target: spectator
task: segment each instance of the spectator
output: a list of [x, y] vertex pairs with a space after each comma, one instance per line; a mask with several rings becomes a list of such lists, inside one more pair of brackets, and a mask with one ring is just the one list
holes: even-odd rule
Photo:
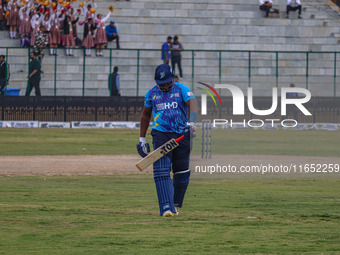
[[181, 64], [181, 50], [183, 50], [184, 49], [182, 45], [178, 40], [178, 36], [176, 34], [174, 37], [174, 41], [171, 45], [170, 49], [172, 50], [171, 53], [171, 62], [173, 71], [175, 72], [175, 65], [177, 64], [179, 70], [180, 76], [180, 78], [183, 78], [183, 76]]
[[116, 66], [115, 65], [113, 73], [109, 74], [108, 83], [108, 87], [110, 92], [110, 96], [119, 96], [121, 95], [120, 90], [120, 80], [118, 72], [118, 67]]
[[[70, 12], [71, 20], [72, 22], [75, 21], [77, 18], [78, 17], [78, 21], [79, 20], [79, 16], [81, 11], [79, 8], [77, 12], [78, 14], [78, 16], [77, 17], [76, 14], [74, 14], [74, 8], [71, 8]], [[73, 37], [76, 38], [78, 37], [77, 30], [77, 25], [75, 22], [74, 24], [72, 23], [72, 27], [73, 33]]]
[[268, 17], [273, 4], [273, 1], [271, 0], [260, 0], [259, 3], [260, 4], [259, 9], [266, 12], [265, 18], [266, 17]]
[[[299, 97], [298, 93], [294, 92], [287, 92], [286, 95], [287, 98], [290, 98]], [[294, 82], [293, 84], [292, 82], [290, 85], [290, 88], [294, 88], [295, 86]]]
[[75, 41], [73, 35], [73, 25], [77, 23], [79, 19], [79, 13], [78, 16], [76, 20], [72, 21], [71, 22], [71, 17], [67, 15], [65, 18], [64, 25], [64, 36], [63, 45], [66, 49], [66, 56], [73, 56], [72, 51], [72, 47], [76, 46], [75, 45]]
[[51, 32], [51, 25], [53, 14], [51, 16], [49, 12], [45, 12], [45, 14], [42, 14], [41, 17], [42, 17], [39, 24], [44, 26], [46, 29], [45, 33], [46, 32], [48, 33]]
[[8, 65], [5, 60], [5, 56], [4, 55], [0, 55], [0, 95], [4, 94], [3, 93], [3, 89], [8, 85], [9, 77], [10, 77]]
[[19, 13], [20, 21], [19, 32], [21, 39], [21, 47], [28, 46], [29, 46], [29, 40], [27, 46], [27, 41], [29, 36], [31, 33], [31, 26], [29, 14], [30, 13], [30, 9], [25, 6], [21, 8], [20, 7]]
[[35, 88], [35, 95], [37, 96], [41, 96], [40, 88], [41, 70], [41, 66], [39, 61], [37, 58], [37, 53], [35, 52], [31, 52], [30, 57], [32, 60], [30, 63], [29, 67], [29, 71], [28, 82], [26, 91], [25, 95], [28, 96], [29, 96], [33, 88]]
[[30, 46], [32, 46], [32, 48], [35, 44], [35, 36], [37, 32], [38, 32], [40, 28], [40, 24], [42, 19], [42, 14], [40, 17], [39, 14], [34, 14], [32, 18], [31, 17], [31, 21], [30, 24], [31, 22], [32, 31], [31, 35]]
[[96, 26], [93, 24], [93, 20], [92, 18], [88, 18], [87, 21], [85, 21], [79, 22], [79, 26], [80, 25], [86, 24], [84, 26], [84, 31], [82, 45], [85, 49], [86, 47], [86, 56], [90, 56], [91, 54], [91, 48], [94, 47], [94, 38], [93, 40], [94, 31], [96, 30]]
[[[93, 8], [91, 4], [88, 4], [86, 9], [85, 5], [83, 5], [83, 11], [85, 20], [86, 19], [90, 18], [95, 19], [95, 13], [97, 8], [97, 4], [92, 0], [93, 4]], [[86, 0], [87, 3], [90, 0]]]
[[96, 55], [99, 56], [103, 56], [103, 54], [102, 52], [104, 44], [107, 44], [107, 40], [105, 30], [105, 23], [108, 18], [109, 20], [109, 18], [111, 14], [111, 10], [104, 19], [103, 17], [102, 19], [102, 15], [100, 14], [97, 15], [96, 23], [97, 25], [97, 30], [95, 40], [96, 49], [97, 53]]
[[2, 25], [1, 27], [3, 21], [5, 20], [5, 15], [4, 6], [2, 0], [0, 0], [0, 30], [2, 29]]
[[43, 49], [47, 46], [48, 42], [47, 34], [46, 33], [45, 34], [46, 30], [45, 26], [40, 26], [40, 27], [39, 31], [35, 34], [35, 43], [34, 48], [35, 52], [40, 64], [42, 63], [42, 58], [43, 60], [44, 54]]
[[55, 9], [54, 8], [53, 13], [49, 19], [50, 29], [51, 32], [48, 35], [48, 43], [50, 47], [50, 53], [51, 55], [56, 54], [56, 49], [60, 43], [61, 39], [60, 26], [60, 22], [63, 20], [64, 16], [60, 17], [57, 17], [60, 15], [57, 13], [57, 9]]
[[116, 48], [119, 49], [120, 49], [119, 40], [118, 32], [116, 27], [115, 25], [115, 21], [111, 20], [109, 25], [107, 25], [105, 29], [108, 42], [110, 42], [114, 40], [116, 40]]
[[9, 15], [7, 21], [7, 25], [10, 26], [10, 37], [11, 39], [15, 39], [16, 37], [17, 26], [20, 24], [19, 9], [18, 5], [17, 0], [14, 0], [8, 3], [8, 5]]
[[173, 37], [169, 36], [167, 37], [167, 41], [162, 44], [162, 46], [161, 59], [162, 59], [164, 64], [169, 64], [170, 56], [170, 54], [169, 49], [172, 42], [172, 38]]
[[[8, 8], [8, 4], [7, 0], [0, 0], [0, 2], [2, 2], [2, 9], [1, 7], [0, 13], [0, 30], [9, 30], [9, 26], [7, 25], [7, 21], [9, 14]], [[1, 10], [3, 11], [3, 17], [1, 20]], [[1, 4], [0, 5], [1, 6]]]
[[21, 37], [20, 47], [30, 47], [30, 45], [29, 34], [22, 34]]
[[301, 16], [302, 8], [300, 0], [287, 0], [287, 14], [286, 18], [288, 19], [289, 17], [289, 13], [290, 11], [294, 11], [298, 10], [298, 17], [299, 19], [303, 18]]

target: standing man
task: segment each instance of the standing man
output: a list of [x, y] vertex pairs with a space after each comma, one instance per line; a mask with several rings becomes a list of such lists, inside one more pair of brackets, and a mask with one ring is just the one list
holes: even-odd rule
[[119, 40], [119, 38], [117, 28], [115, 25], [115, 21], [111, 20], [109, 25], [107, 25], [105, 29], [107, 37], [108, 42], [110, 42], [116, 40], [116, 49], [120, 49]]
[[37, 54], [39, 54], [40, 53], [31, 52], [30, 55], [31, 61], [29, 66], [29, 70], [28, 83], [25, 95], [28, 96], [29, 96], [33, 88], [35, 88], [35, 95], [37, 96], [41, 96], [40, 87], [41, 72], [41, 68], [40, 63], [37, 58]]
[[178, 40], [178, 36], [176, 34], [174, 37], [174, 41], [171, 45], [171, 58], [172, 68], [175, 73], [175, 66], [177, 63], [178, 67], [180, 76], [180, 78], [183, 78], [181, 63], [181, 50], [183, 50], [184, 49], [182, 45]]
[[169, 49], [172, 42], [172, 37], [170, 36], [168, 36], [167, 41], [162, 44], [161, 60], [162, 59], [163, 60], [163, 64], [169, 64], [170, 56], [170, 54]]
[[290, 11], [294, 11], [298, 10], [298, 17], [299, 19], [303, 18], [301, 16], [302, 8], [300, 0], [287, 0], [287, 14], [286, 18], [288, 19], [289, 17], [289, 13]]
[[[187, 86], [174, 84], [174, 75], [169, 65], [163, 64], [157, 67], [155, 71], [155, 80], [157, 84], [147, 92], [145, 98], [144, 109], [141, 117], [140, 136], [140, 141], [137, 145], [137, 151], [143, 157], [147, 156], [150, 151], [149, 145], [146, 141], [146, 134], [150, 121], [152, 115], [153, 117], [152, 134], [154, 150], [173, 138], [179, 138], [183, 133], [186, 137], [180, 142], [178, 147], [157, 161], [153, 165], [153, 172], [158, 198], [160, 213], [161, 216], [170, 217], [178, 214], [178, 209], [182, 207], [190, 176], [189, 160], [191, 145], [191, 138], [195, 137], [195, 125], [198, 115], [197, 113], [198, 109], [197, 102], [195, 97]], [[173, 181], [170, 176], [171, 168], [173, 172]]]
[[5, 60], [5, 56], [4, 55], [0, 55], [0, 95], [4, 94], [3, 93], [4, 88], [8, 85], [9, 77], [10, 79], [9, 67]]
[[113, 73], [109, 74], [108, 81], [108, 87], [110, 92], [110, 96], [119, 96], [121, 95], [120, 90], [120, 80], [118, 72], [118, 67], [116, 66], [115, 65]]

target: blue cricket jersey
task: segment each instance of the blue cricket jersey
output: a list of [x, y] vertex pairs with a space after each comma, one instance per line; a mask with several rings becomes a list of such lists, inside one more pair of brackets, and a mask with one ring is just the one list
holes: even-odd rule
[[164, 42], [162, 45], [161, 49], [162, 49], [161, 55], [161, 59], [164, 60], [166, 59], [165, 55], [166, 57], [166, 54], [169, 60], [170, 58], [169, 46], [167, 42]]
[[173, 132], [181, 134], [183, 132], [183, 128], [187, 125], [188, 108], [187, 101], [191, 99], [195, 99], [195, 97], [191, 91], [188, 87], [182, 84], [178, 83], [174, 83], [173, 87], [170, 92], [165, 93], [161, 91], [157, 85], [156, 85], [147, 92], [145, 96], [145, 101], [144, 105], [147, 107], [152, 108], [153, 119], [153, 123], [152, 128], [159, 131], [164, 132]]

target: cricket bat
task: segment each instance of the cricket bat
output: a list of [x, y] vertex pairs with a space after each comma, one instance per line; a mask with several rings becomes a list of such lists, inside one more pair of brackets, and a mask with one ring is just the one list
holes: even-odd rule
[[184, 137], [184, 135], [182, 135], [182, 136], [176, 139], [173, 138], [152, 152], [148, 154], [149, 155], [139, 161], [136, 165], [137, 168], [141, 171], [142, 171], [149, 166], [159, 159], [164, 156], [171, 151], [178, 147], [179, 143]]

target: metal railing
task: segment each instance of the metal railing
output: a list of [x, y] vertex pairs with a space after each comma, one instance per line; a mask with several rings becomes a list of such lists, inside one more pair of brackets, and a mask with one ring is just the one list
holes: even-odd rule
[[[276, 51], [217, 50], [182, 50], [182, 66], [185, 70], [185, 83], [194, 91], [196, 81], [203, 81], [211, 84], [218, 83], [230, 83], [238, 85], [243, 89], [256, 86], [263, 96], [272, 87], [286, 86], [290, 83], [295, 83], [300, 87], [318, 91], [315, 96], [338, 96], [340, 87], [337, 83], [337, 78], [340, 73], [337, 69], [338, 52]], [[48, 66], [48, 77], [41, 80], [50, 83], [48, 95], [67, 95], [60, 92], [64, 89], [78, 91], [70, 94], [77, 96], [93, 96], [97, 89], [100, 96], [109, 95], [107, 91], [107, 76], [112, 70], [114, 65], [119, 65], [122, 83], [128, 84], [122, 87], [123, 95], [136, 96], [142, 96], [153, 82], [153, 76], [154, 68], [161, 62], [161, 49], [104, 49], [104, 57], [86, 57], [84, 48], [74, 48], [75, 57], [59, 57], [65, 50], [59, 47], [57, 55], [51, 56], [45, 55], [42, 66]], [[32, 48], [0, 47], [0, 54], [6, 55], [6, 60], [11, 66], [11, 83], [25, 89], [24, 68], [29, 72], [29, 56]], [[73, 83], [77, 84], [69, 89], [65, 87], [65, 83]], [[69, 74], [69, 78], [62, 79], [58, 77]], [[74, 72], [67, 72], [67, 68], [74, 68]], [[90, 69], [99, 69], [103, 69], [93, 73]], [[96, 87], [91, 85], [97, 83]], [[15, 77], [21, 75], [21, 78]]]
[[[28, 97], [0, 96], [0, 121], [9, 120], [13, 121], [18, 120], [22, 121], [27, 120], [50, 121], [57, 122], [61, 121], [65, 122], [74, 121], [139, 121], [144, 104], [144, 97], [116, 97], [113, 99], [109, 97], [92, 97], [52, 96]], [[287, 106], [287, 114], [281, 117], [281, 108], [280, 104], [275, 112], [267, 116], [261, 116], [255, 115], [246, 109], [244, 115], [232, 115], [233, 109], [233, 101], [231, 97], [222, 97], [223, 106], [217, 106], [211, 101], [208, 102], [207, 115], [203, 115], [199, 114], [198, 121], [201, 121], [206, 118], [211, 119], [218, 119], [231, 118], [235, 122], [241, 122], [245, 119], [261, 119], [264, 121], [273, 120], [294, 119], [300, 123], [340, 123], [340, 97], [312, 97], [309, 102], [303, 104], [312, 115], [307, 117], [299, 110], [295, 107]], [[255, 107], [262, 110], [271, 108], [272, 103], [272, 98], [268, 97], [254, 97], [253, 100]], [[198, 104], [201, 112], [201, 98], [197, 97]]]

